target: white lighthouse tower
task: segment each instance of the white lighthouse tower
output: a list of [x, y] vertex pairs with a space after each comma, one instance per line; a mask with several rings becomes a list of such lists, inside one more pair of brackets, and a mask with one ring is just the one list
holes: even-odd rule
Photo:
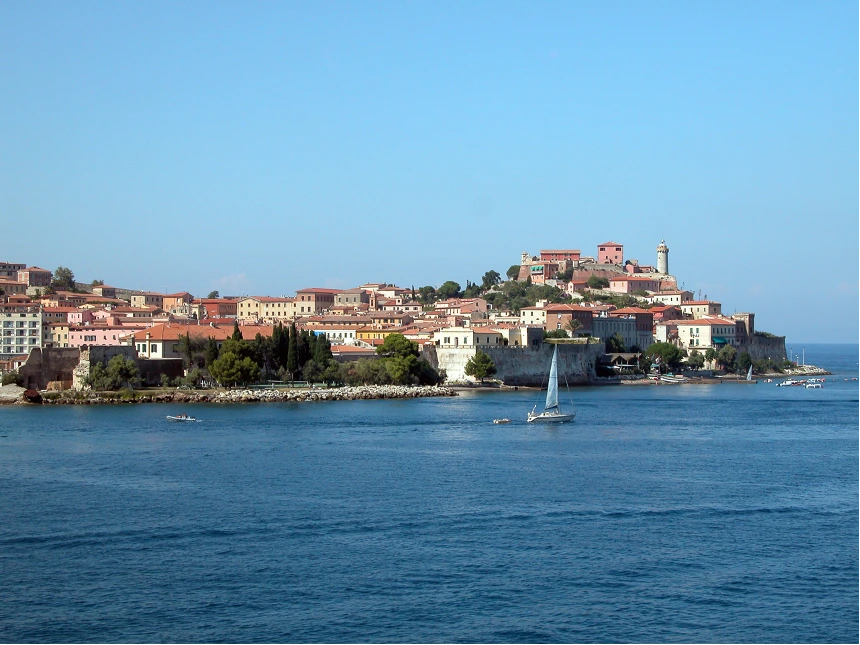
[[669, 249], [665, 242], [662, 238], [660, 243], [657, 247], [657, 272], [663, 274], [668, 274], [668, 257]]

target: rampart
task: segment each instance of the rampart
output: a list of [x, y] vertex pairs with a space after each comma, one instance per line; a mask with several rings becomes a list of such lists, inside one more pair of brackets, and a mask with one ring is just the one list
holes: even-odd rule
[[[530, 386], [539, 387], [545, 385], [553, 351], [554, 344], [545, 343], [532, 347], [514, 346], [482, 347], [481, 350], [488, 354], [495, 364], [497, 371], [493, 378], [512, 386]], [[604, 344], [559, 344], [558, 370], [560, 383], [579, 384], [589, 384], [596, 376], [596, 364], [605, 352]], [[443, 348], [431, 346], [424, 348], [424, 356], [435, 368], [445, 370], [448, 383], [466, 381], [465, 365], [476, 353], [476, 347]]]
[[80, 350], [80, 360], [73, 369], [72, 384], [73, 389], [80, 390], [86, 389], [85, 380], [90, 373], [91, 365], [98, 363], [107, 364], [113, 356], [121, 355], [128, 359], [134, 359], [140, 373], [142, 384], [152, 386], [161, 384], [161, 375], [165, 374], [171, 378], [184, 376], [184, 367], [181, 359], [140, 359], [136, 349], [131, 346], [93, 346], [89, 348]]
[[67, 387], [73, 380], [73, 372], [79, 361], [81, 351], [77, 348], [33, 348], [26, 362], [19, 370], [19, 381], [25, 388], [43, 390], [48, 388], [48, 384], [52, 382], [61, 382]]
[[746, 344], [741, 345], [738, 349], [739, 352], [748, 352], [753, 360], [770, 359], [778, 363], [784, 361], [787, 357], [785, 343], [785, 337], [775, 336], [770, 337], [754, 335]]

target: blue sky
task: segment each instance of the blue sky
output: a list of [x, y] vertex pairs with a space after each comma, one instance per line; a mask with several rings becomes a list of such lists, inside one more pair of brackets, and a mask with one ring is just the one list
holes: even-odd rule
[[725, 312], [756, 311], [758, 327], [800, 342], [858, 341], [858, 8], [856, 2], [406, 2], [285, 3], [149, 2], [4, 3], [0, 8], [0, 214], [0, 260], [72, 268], [79, 280], [103, 279], [113, 286], [157, 290], [281, 295], [309, 286], [347, 288], [372, 280], [408, 286], [477, 280], [491, 268], [503, 274], [524, 250], [536, 254], [542, 248], [577, 248], [593, 256], [597, 244], [610, 240], [624, 243], [626, 257], [652, 264], [661, 237], [670, 246], [670, 270], [686, 287], [723, 303]]

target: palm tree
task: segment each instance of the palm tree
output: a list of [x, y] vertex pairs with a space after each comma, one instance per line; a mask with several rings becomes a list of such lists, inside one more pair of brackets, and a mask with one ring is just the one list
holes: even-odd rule
[[575, 337], [576, 331], [580, 329], [583, 325], [581, 321], [574, 318], [570, 318], [567, 322], [564, 327], [568, 331], [572, 337]]

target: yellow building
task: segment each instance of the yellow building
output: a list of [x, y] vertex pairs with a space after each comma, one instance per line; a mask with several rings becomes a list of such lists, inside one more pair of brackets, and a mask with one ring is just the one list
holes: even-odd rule
[[59, 348], [68, 347], [69, 329], [69, 324], [66, 322], [55, 322], [43, 324], [43, 346]]

